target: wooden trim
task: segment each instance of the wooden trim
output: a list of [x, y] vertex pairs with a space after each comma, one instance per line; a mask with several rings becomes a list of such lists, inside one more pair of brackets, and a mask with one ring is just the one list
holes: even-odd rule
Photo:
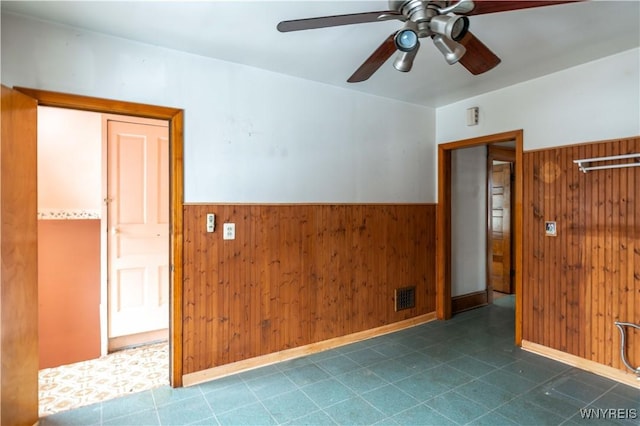
[[182, 258], [183, 236], [182, 232], [183, 198], [183, 173], [184, 119], [183, 110], [180, 109], [106, 99], [20, 87], [14, 89], [37, 100], [39, 105], [53, 107], [67, 108], [111, 114], [119, 114], [165, 120], [169, 120], [170, 148], [170, 182], [171, 258], [172, 279], [170, 283], [170, 382], [173, 387], [182, 386]]
[[338, 347], [390, 333], [426, 323], [436, 319], [435, 312], [426, 314], [383, 326], [327, 340], [253, 358], [211, 368], [184, 375], [182, 382], [186, 386], [190, 386], [242, 372], [258, 368], [276, 363], [309, 355]]
[[515, 344], [520, 345], [522, 338], [522, 223], [522, 186], [523, 182], [522, 167], [523, 130], [516, 130], [507, 132], [441, 144], [438, 145], [438, 196], [436, 242], [436, 266], [437, 270], [436, 295], [436, 311], [438, 319], [447, 319], [451, 317], [451, 199], [450, 195], [451, 181], [451, 151], [455, 149], [511, 141], [515, 141], [515, 167], [514, 206], [515, 212], [514, 241], [515, 297]]
[[483, 306], [488, 304], [488, 299], [489, 299], [487, 290], [481, 290], [481, 291], [453, 297], [452, 300], [452, 313], [459, 313], [468, 310]]
[[522, 349], [580, 369], [588, 371], [593, 373], [619, 382], [635, 388], [640, 389], [640, 384], [636, 375], [608, 366], [567, 353], [525, 340], [522, 340]]
[[[501, 133], [456, 141], [438, 144], [439, 146], [448, 151], [454, 150], [460, 148], [466, 148], [474, 146], [489, 145], [487, 144], [506, 142], [516, 140], [518, 134], [524, 132], [521, 130], [515, 130]], [[517, 144], [516, 149], [517, 151]]]
[[181, 111], [180, 109], [144, 104], [91, 97], [80, 95], [62, 93], [22, 87], [14, 87], [14, 89], [38, 100], [39, 104], [45, 106], [75, 109], [105, 113], [119, 114], [166, 120], [169, 120]]
[[495, 160], [498, 161], [515, 162], [515, 148], [504, 147], [500, 146], [490, 145], [488, 147], [488, 157], [491, 161]]
[[493, 196], [492, 192], [493, 184], [493, 160], [491, 146], [487, 146], [486, 167], [486, 230], [485, 234], [486, 240], [485, 248], [486, 274], [486, 303], [489, 304], [493, 303], [493, 287], [492, 279], [493, 257], [493, 250], [492, 241], [493, 235], [492, 231], [493, 225]]
[[182, 386], [183, 364], [183, 265], [183, 245], [184, 241], [183, 228], [184, 178], [184, 114], [181, 109], [171, 118], [170, 125], [170, 159], [171, 163], [170, 176], [171, 224], [171, 232], [172, 236], [171, 245], [171, 269], [172, 277], [170, 291], [170, 334], [169, 338], [170, 344], [170, 380], [173, 387]]
[[522, 340], [523, 318], [522, 300], [523, 294], [522, 284], [523, 282], [523, 256], [522, 252], [523, 236], [524, 229], [523, 228], [523, 131], [521, 130], [515, 133], [516, 149], [515, 160], [514, 164], [515, 182], [512, 193], [514, 210], [513, 245], [514, 258], [512, 260], [515, 273], [515, 286], [514, 290], [515, 296], [515, 334], [514, 339], [516, 345], [521, 345]]
[[437, 318], [443, 320], [451, 318], [451, 264], [450, 260], [451, 254], [451, 198], [448, 194], [451, 186], [451, 150], [447, 150], [441, 144], [438, 148], [438, 201], [436, 219], [436, 310]]

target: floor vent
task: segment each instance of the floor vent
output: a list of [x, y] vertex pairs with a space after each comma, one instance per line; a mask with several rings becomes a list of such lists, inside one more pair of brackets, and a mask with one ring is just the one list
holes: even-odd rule
[[395, 311], [398, 311], [413, 308], [415, 307], [415, 292], [416, 286], [407, 287], [395, 289]]

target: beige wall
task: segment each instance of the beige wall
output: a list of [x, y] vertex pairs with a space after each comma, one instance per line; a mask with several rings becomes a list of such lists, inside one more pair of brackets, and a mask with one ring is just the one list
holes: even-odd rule
[[100, 357], [100, 220], [39, 220], [38, 225], [38, 264], [39, 332], [39, 369], [48, 368]]
[[40, 213], [82, 212], [87, 211], [99, 215], [101, 207], [101, 149], [102, 119], [99, 113], [47, 107], [38, 107], [38, 209]]
[[39, 341], [39, 368], [47, 368], [100, 357], [100, 221], [102, 201], [102, 116], [98, 113], [58, 108], [38, 107], [38, 253]]

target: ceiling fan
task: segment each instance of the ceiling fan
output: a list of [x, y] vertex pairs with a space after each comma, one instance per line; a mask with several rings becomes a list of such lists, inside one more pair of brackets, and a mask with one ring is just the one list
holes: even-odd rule
[[555, 1], [460, 0], [455, 2], [451, 1], [423, 0], [389, 0], [389, 10], [281, 21], [276, 28], [281, 32], [287, 32], [380, 21], [397, 20], [405, 23], [403, 28], [391, 34], [383, 42], [347, 80], [351, 83], [366, 81], [398, 50], [399, 54], [393, 63], [395, 70], [409, 72], [420, 45], [419, 39], [429, 37], [450, 65], [460, 62], [468, 71], [475, 75], [489, 71], [499, 64], [502, 60], [469, 31], [469, 16], [582, 1], [581, 0]]

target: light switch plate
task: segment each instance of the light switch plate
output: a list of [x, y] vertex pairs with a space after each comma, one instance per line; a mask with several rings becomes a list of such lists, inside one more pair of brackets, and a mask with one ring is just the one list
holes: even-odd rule
[[207, 232], [210, 233], [214, 232], [215, 228], [215, 215], [212, 213], [208, 213], [206, 217], [207, 217], [206, 222]]
[[235, 238], [235, 223], [224, 223], [223, 228], [223, 239], [226, 240], [234, 240]]

